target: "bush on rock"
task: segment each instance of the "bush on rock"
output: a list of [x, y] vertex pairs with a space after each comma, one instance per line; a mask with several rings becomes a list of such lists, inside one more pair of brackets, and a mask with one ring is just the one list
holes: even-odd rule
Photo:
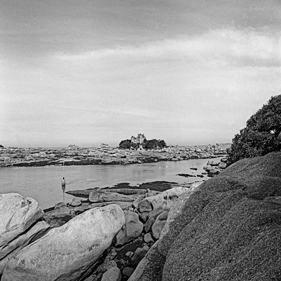
[[234, 138], [229, 152], [230, 162], [233, 163], [243, 158], [250, 158], [258, 156], [263, 156], [270, 152], [280, 150], [281, 148], [281, 95], [272, 97], [267, 104], [260, 109], [247, 121], [246, 128], [242, 129], [239, 134], [236, 134]]

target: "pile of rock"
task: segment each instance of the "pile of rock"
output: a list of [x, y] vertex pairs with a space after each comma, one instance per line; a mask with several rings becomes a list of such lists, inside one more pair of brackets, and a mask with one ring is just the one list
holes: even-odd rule
[[1, 213], [1, 224], [0, 228], [1, 234], [1, 246], [0, 255], [2, 259], [1, 264], [2, 281], [39, 280], [45, 281], [58, 280], [84, 280], [90, 273], [96, 265], [102, 255], [111, 245], [114, 238], [118, 232], [125, 224], [125, 218], [123, 210], [117, 205], [112, 204], [103, 208], [96, 208], [89, 210], [78, 216], [70, 220], [62, 226], [52, 228], [42, 236], [42, 231], [47, 229], [49, 226], [45, 221], [35, 222], [44, 215], [42, 211], [31, 197], [26, 199], [17, 194], [3, 194], [0, 202], [5, 213]]
[[[188, 196], [193, 192], [193, 188], [173, 187], [175, 188], [159, 193], [160, 192], [151, 191], [143, 195], [138, 195], [137, 199], [131, 203], [131, 206], [124, 211], [125, 215], [125, 223], [121, 230], [117, 233], [115, 242], [108, 252], [103, 263], [95, 270], [87, 280], [88, 281], [101, 280], [108, 280], [112, 281], [119, 280], [127, 280], [133, 273], [136, 267], [146, 254], [151, 247], [159, 238], [162, 230], [166, 222], [170, 208], [174, 205], [180, 195], [185, 194]], [[96, 198], [97, 195], [100, 198], [107, 198], [101, 193], [107, 193], [100, 190], [93, 192], [96, 194], [90, 193], [89, 198]]]
[[52, 210], [48, 210], [44, 213], [33, 198], [24, 198], [18, 194], [2, 194], [0, 198], [0, 273], [2, 281], [35, 280], [49, 281], [54, 280], [85, 280], [89, 281], [98, 280], [127, 280], [134, 271], [140, 261], [159, 237], [168, 217], [168, 212], [180, 195], [184, 193], [189, 196], [193, 189], [178, 186], [163, 192], [145, 190], [135, 190], [135, 194], [129, 190], [127, 195], [116, 192], [121, 190], [104, 191], [98, 188], [90, 191], [87, 199], [74, 198], [70, 204], [58, 203]]
[[212, 177], [219, 174], [220, 173], [225, 169], [227, 168], [228, 157], [222, 157], [220, 160], [220, 161], [209, 160], [207, 163], [207, 165], [202, 168], [207, 172], [208, 176], [208, 177]]

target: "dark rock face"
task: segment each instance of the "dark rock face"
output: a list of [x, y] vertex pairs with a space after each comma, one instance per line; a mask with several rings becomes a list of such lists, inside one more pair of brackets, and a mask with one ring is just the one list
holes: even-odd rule
[[157, 269], [152, 262], [145, 264], [142, 272], [149, 271], [152, 276], [158, 275], [155, 279], [150, 278], [146, 275], [136, 280], [160, 280], [166, 281], [181, 280], [203, 281], [212, 280], [281, 280], [281, 269], [280, 265], [281, 255], [281, 159], [281, 152], [255, 158], [242, 160], [229, 167], [218, 176], [203, 183], [185, 202], [181, 211], [170, 224], [169, 229], [160, 239], [157, 244], [148, 252], [147, 257], [157, 252], [162, 258], [158, 260]]

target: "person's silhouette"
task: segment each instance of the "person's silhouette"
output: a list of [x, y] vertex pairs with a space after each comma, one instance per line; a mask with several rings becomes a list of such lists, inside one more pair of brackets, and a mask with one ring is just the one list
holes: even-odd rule
[[66, 182], [64, 177], [63, 176], [61, 184], [63, 193], [63, 202], [65, 202], [65, 196]]

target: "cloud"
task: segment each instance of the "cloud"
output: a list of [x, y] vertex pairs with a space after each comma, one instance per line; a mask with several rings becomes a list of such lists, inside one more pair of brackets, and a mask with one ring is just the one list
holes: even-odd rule
[[74, 54], [68, 53], [51, 54], [40, 59], [36, 65], [4, 64], [5, 75], [1, 79], [0, 88], [7, 94], [1, 99], [4, 111], [0, 111], [0, 116], [5, 122], [0, 123], [0, 132], [7, 144], [10, 139], [16, 144], [21, 139], [31, 139], [39, 145], [49, 138], [49, 143], [60, 143], [64, 140], [70, 143], [102, 142], [110, 140], [113, 144], [141, 131], [151, 138], [162, 138], [171, 143], [201, 143], [228, 141], [244, 126], [247, 119], [273, 95], [278, 95], [281, 88], [280, 79], [280, 34], [269, 34], [229, 29], [220, 29], [196, 36], [152, 42], [147, 44], [102, 49]]
[[260, 33], [252, 31], [246, 31], [225, 29], [211, 31], [202, 35], [174, 40], [167, 40], [152, 42], [148, 44], [144, 44], [139, 46], [125, 46], [108, 49], [103, 49], [77, 54], [56, 54], [56, 59], [67, 62], [80, 63], [91, 62], [95, 61], [100, 62], [108, 62], [116, 63], [116, 61], [126, 61], [131, 63], [169, 61], [186, 61], [212, 65], [216, 64], [220, 65], [229, 64], [257, 66], [281, 66], [281, 34], [272, 34]]

